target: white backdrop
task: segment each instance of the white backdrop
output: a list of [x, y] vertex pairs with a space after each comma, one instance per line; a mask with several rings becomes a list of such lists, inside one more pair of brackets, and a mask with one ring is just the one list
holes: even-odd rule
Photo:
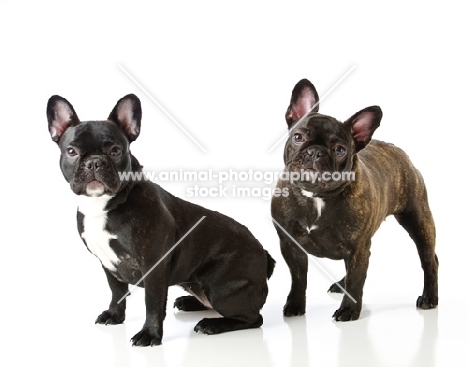
[[[143, 109], [142, 136], [132, 144], [132, 151], [148, 171], [187, 170], [282, 170], [282, 144], [267, 152], [286, 131], [284, 115], [294, 83], [306, 76], [323, 96], [352, 68], [351, 73], [330, 92], [320, 107], [321, 112], [345, 119], [364, 107], [379, 104], [385, 116], [374, 137], [403, 147], [424, 176], [438, 232], [438, 253], [440, 261], [440, 310], [446, 309], [447, 320], [463, 323], [464, 307], [468, 300], [464, 287], [467, 251], [466, 230], [466, 87], [467, 83], [466, 18], [458, 2], [411, 3], [339, 2], [249, 2], [75, 1], [4, 1], [0, 2], [0, 113], [3, 130], [0, 151], [3, 165], [1, 187], [3, 216], [2, 225], [2, 348], [19, 365], [43, 359], [57, 365], [67, 356], [78, 365], [109, 356], [109, 351], [85, 342], [95, 332], [94, 317], [107, 306], [109, 295], [104, 275], [97, 260], [87, 252], [75, 230], [75, 200], [58, 167], [59, 151], [48, 135], [45, 111], [48, 98], [55, 93], [69, 99], [82, 120], [105, 119], [119, 98], [130, 92], [140, 97]], [[422, 288], [422, 274], [414, 244], [393, 219], [387, 220], [375, 237], [365, 296], [380, 307], [399, 296], [411, 311]], [[273, 324], [282, 325], [281, 310], [289, 288], [289, 274], [279, 251], [278, 241], [269, 216], [269, 201], [258, 198], [190, 198], [194, 202], [222, 212], [246, 225], [278, 261], [265, 311]], [[313, 311], [315, 292], [323, 294], [331, 281], [311, 266], [307, 314]], [[120, 68], [121, 64], [207, 151], [203, 152]], [[128, 311], [127, 321], [136, 320], [128, 332], [128, 338], [138, 331], [143, 321], [144, 309], [142, 303]], [[164, 182], [162, 187], [186, 200], [187, 183]], [[143, 356], [125, 340], [121, 346], [125, 351], [123, 366]], [[164, 354], [147, 358], [169, 364], [175, 343], [167, 338]], [[343, 264], [322, 259], [322, 263], [337, 280], [343, 275]], [[321, 302], [328, 307], [323, 317], [329, 318], [339, 303], [325, 294]], [[272, 351], [280, 341], [268, 336], [269, 319], [265, 317], [263, 336]], [[176, 320], [166, 332], [181, 327], [189, 340], [192, 324]], [[467, 344], [458, 338], [446, 339], [446, 345]], [[93, 344], [107, 338], [100, 328]]]

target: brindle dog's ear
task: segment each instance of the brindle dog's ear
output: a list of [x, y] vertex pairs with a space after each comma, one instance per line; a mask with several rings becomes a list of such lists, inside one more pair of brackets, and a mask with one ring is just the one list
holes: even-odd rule
[[318, 112], [319, 108], [319, 97], [317, 92], [314, 86], [310, 81], [306, 79], [302, 79], [297, 83], [293, 89], [291, 97], [290, 104], [285, 114], [286, 121], [288, 125], [288, 130], [292, 127], [295, 122], [311, 111]]
[[372, 136], [376, 129], [380, 126], [380, 122], [382, 118], [382, 109], [378, 106], [372, 106], [364, 109], [360, 111], [355, 114], [344, 123], [345, 125], [349, 126], [355, 143], [356, 151], [357, 152], [364, 148], [371, 140]]
[[140, 100], [133, 94], [129, 94], [119, 100], [107, 119], [115, 122], [124, 132], [127, 136], [130, 142], [136, 140], [140, 133], [141, 120], [142, 116], [142, 112]]

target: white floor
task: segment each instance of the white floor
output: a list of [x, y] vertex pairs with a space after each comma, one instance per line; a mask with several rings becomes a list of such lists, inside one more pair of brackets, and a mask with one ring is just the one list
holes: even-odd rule
[[[414, 310], [410, 303], [398, 303], [387, 298], [387, 303], [368, 303], [361, 320], [346, 324], [338, 324], [329, 319], [338, 301], [331, 296], [328, 302], [324, 298], [308, 307], [308, 316], [284, 320], [280, 314], [280, 305], [269, 304], [264, 310], [265, 324], [261, 329], [238, 332], [216, 336], [197, 335], [192, 331], [194, 324], [202, 317], [216, 316], [215, 312], [199, 312], [192, 314], [169, 312], [165, 325], [164, 342], [162, 346], [150, 348], [131, 348], [129, 340], [139, 329], [143, 322], [143, 307], [138, 313], [131, 302], [128, 321], [122, 326], [94, 326], [91, 319], [61, 326], [59, 340], [54, 340], [55, 332], [50, 335], [43, 329], [44, 342], [40, 344], [42, 353], [49, 351], [48, 360], [55, 365], [99, 365], [100, 361], [105, 365], [128, 366], [151, 365], [172, 366], [305, 366], [314, 365], [339, 366], [437, 366], [453, 359], [454, 353], [461, 353], [466, 342], [456, 338], [447, 324], [456, 322], [456, 318], [440, 310], [422, 312]], [[29, 354], [23, 358], [30, 362], [38, 356]], [[50, 346], [44, 350], [44, 344]]]

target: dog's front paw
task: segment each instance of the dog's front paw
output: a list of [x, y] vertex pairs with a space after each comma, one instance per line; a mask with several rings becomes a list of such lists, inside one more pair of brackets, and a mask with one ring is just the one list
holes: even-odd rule
[[300, 316], [305, 314], [305, 300], [303, 301], [293, 301], [289, 299], [288, 299], [283, 309], [283, 313], [285, 317]]
[[423, 295], [423, 296], [418, 297], [416, 304], [418, 308], [426, 310], [427, 309], [432, 309], [437, 307], [438, 303], [438, 297], [431, 297]]
[[109, 325], [120, 324], [124, 322], [125, 318], [125, 312], [114, 312], [107, 310], [106, 310], [99, 315], [95, 321], [95, 324], [102, 324]]
[[341, 307], [337, 310], [336, 310], [332, 317], [337, 321], [351, 321], [356, 320], [359, 318], [360, 314], [360, 309], [358, 309], [350, 307]]
[[131, 340], [133, 346], [139, 346], [143, 347], [146, 346], [156, 346], [162, 344], [162, 336], [160, 332], [155, 328], [142, 327], [144, 328], [134, 336]]

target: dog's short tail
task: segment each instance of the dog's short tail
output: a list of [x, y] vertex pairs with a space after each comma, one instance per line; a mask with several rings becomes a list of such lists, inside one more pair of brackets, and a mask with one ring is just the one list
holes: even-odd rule
[[265, 251], [265, 252], [267, 256], [267, 277], [269, 280], [271, 276], [274, 270], [274, 269], [276, 262], [266, 250]]

